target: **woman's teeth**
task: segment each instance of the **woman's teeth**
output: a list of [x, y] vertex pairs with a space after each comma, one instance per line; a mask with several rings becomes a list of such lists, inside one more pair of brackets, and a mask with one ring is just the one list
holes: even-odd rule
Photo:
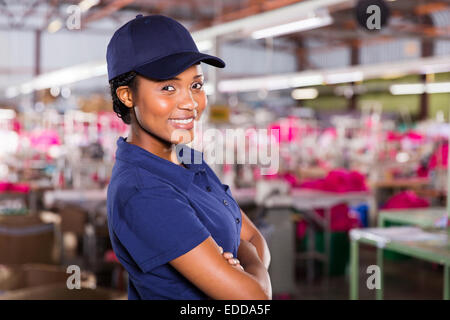
[[185, 124], [187, 124], [193, 121], [193, 118], [189, 118], [189, 119], [178, 120], [172, 119], [170, 120], [176, 123]]

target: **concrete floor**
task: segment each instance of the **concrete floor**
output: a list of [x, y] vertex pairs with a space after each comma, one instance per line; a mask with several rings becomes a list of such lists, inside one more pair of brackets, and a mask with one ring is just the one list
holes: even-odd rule
[[[397, 300], [401, 299], [410, 300], [429, 300], [442, 299], [443, 293], [443, 267], [415, 259], [396, 261], [385, 259], [384, 266], [385, 283], [384, 300]], [[298, 271], [297, 282], [297, 291], [292, 298], [298, 300], [345, 300], [349, 298], [349, 286], [348, 275], [330, 277], [328, 284], [321, 276], [316, 279], [313, 284], [307, 284], [301, 266], [296, 270]], [[376, 264], [376, 250], [372, 247], [360, 245], [360, 281], [359, 299], [370, 300], [375, 299], [375, 290], [369, 290], [366, 285], [366, 281], [369, 276], [366, 272], [367, 266]]]

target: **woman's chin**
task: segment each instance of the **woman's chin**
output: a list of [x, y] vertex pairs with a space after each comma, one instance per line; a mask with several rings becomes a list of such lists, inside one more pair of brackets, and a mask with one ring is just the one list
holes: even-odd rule
[[193, 128], [188, 130], [186, 129], [176, 129], [171, 132], [171, 136], [170, 141], [174, 144], [178, 144], [182, 143], [185, 144], [192, 142], [194, 138], [194, 132]]

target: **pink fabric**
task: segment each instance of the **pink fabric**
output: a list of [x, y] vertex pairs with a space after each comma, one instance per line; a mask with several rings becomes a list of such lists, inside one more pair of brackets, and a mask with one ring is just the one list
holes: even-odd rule
[[404, 138], [418, 142], [421, 142], [424, 138], [425, 137], [421, 134], [417, 132], [410, 130], [412, 131], [407, 132], [404, 136]]
[[364, 175], [363, 175], [357, 171], [349, 171], [342, 169], [337, 169], [329, 172], [327, 176], [323, 179], [312, 180], [303, 182], [300, 186], [301, 188], [305, 188], [318, 190], [332, 192], [346, 192], [367, 191], [368, 189], [365, 179]]
[[7, 182], [0, 182], [0, 192], [5, 192], [9, 190], [11, 183]]
[[429, 174], [429, 171], [427, 167], [423, 166], [419, 166], [419, 168], [417, 170], [417, 176], [423, 178], [427, 178]]
[[296, 235], [298, 239], [302, 239], [306, 233], [306, 232], [308, 225], [306, 221], [305, 220], [301, 220], [296, 223]]
[[432, 155], [430, 159], [429, 165], [429, 169], [433, 169], [437, 167], [442, 167], [447, 168], [448, 164], [448, 147], [449, 149], [448, 143], [444, 143], [444, 144], [439, 146], [435, 152]]
[[[364, 175], [356, 171], [349, 171], [342, 169], [338, 169], [329, 172], [327, 176], [323, 179], [311, 180], [300, 184], [300, 188], [305, 188], [331, 192], [347, 192], [368, 191]], [[361, 225], [358, 219], [350, 214], [349, 207], [344, 203], [333, 206], [330, 210], [330, 215], [331, 223], [330, 227], [332, 231], [337, 231], [346, 232], [353, 228], [362, 226]], [[307, 226], [306, 221], [301, 221], [297, 223], [296, 235], [301, 239], [305, 234]], [[323, 217], [324, 213], [324, 209], [317, 209], [316, 212]]]
[[263, 176], [264, 178], [264, 180], [276, 180], [281, 178], [281, 176], [277, 173], [273, 174], [267, 174]]
[[400, 141], [402, 139], [402, 135], [400, 133], [393, 131], [388, 131], [386, 137], [387, 141]]
[[296, 175], [295, 175], [291, 173], [285, 173], [283, 177], [284, 180], [289, 183], [292, 188], [295, 188], [300, 186], [301, 184], [299, 180]]
[[[330, 227], [331, 231], [336, 232], [346, 232], [354, 228], [363, 227], [357, 217], [351, 215], [349, 207], [344, 203], [333, 206], [330, 210]], [[302, 220], [297, 223], [296, 228], [296, 234], [299, 239], [302, 239], [305, 235], [308, 224], [305, 220]], [[325, 213], [323, 209], [317, 209], [316, 211], [319, 215], [323, 217]]]
[[414, 191], [408, 190], [409, 191], [404, 191], [397, 194], [390, 198], [386, 203], [383, 208], [386, 209], [396, 209], [417, 208], [421, 208], [430, 206], [429, 202], [425, 199], [418, 197]]
[[253, 174], [255, 181], [263, 179], [262, 178], [262, 174], [261, 176], [260, 169], [256, 167], [253, 170]]
[[11, 192], [24, 193], [28, 193], [30, 190], [30, 186], [28, 184], [22, 183], [11, 184], [10, 190]]
[[61, 143], [59, 136], [57, 132], [53, 130], [36, 130], [30, 134], [30, 140], [32, 147], [41, 151], [46, 152], [47, 152], [50, 147], [54, 145], [60, 145]]
[[294, 140], [299, 136], [300, 130], [299, 125], [298, 127], [297, 122], [298, 118], [290, 116], [286, 119], [281, 120], [271, 124], [267, 127], [269, 132], [273, 129], [274, 130], [279, 130], [279, 136], [277, 137], [277, 141], [280, 142], [290, 142]]
[[119, 263], [120, 263], [118, 259], [113, 250], [109, 250], [105, 252], [104, 259], [106, 262]]
[[30, 187], [28, 184], [22, 183], [16, 183], [4, 182], [0, 182], [0, 193], [4, 192], [27, 193], [30, 191]]
[[333, 128], [329, 128], [325, 129], [323, 133], [321, 134], [324, 135], [329, 135], [333, 137], [334, 138], [338, 137], [337, 136], [337, 132], [336, 128], [332, 127]]
[[405, 133], [402, 133], [394, 131], [388, 131], [386, 135], [386, 140], [391, 142], [396, 141], [400, 141], [404, 139], [407, 139], [411, 141], [416, 143], [420, 143], [424, 141], [424, 136], [416, 131], [411, 130]]

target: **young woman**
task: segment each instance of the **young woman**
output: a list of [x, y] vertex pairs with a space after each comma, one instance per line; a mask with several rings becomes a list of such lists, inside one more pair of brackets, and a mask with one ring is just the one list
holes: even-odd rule
[[[113, 248], [118, 258], [129, 274], [129, 299], [271, 299], [271, 286], [268, 271], [270, 256], [266, 242], [258, 230], [236, 203], [227, 185], [222, 184], [198, 151], [185, 146], [193, 137], [194, 121], [199, 120], [208, 102], [203, 87], [203, 75], [200, 62], [223, 68], [226, 64], [219, 58], [199, 52], [188, 30], [175, 20], [161, 15], [144, 16], [139, 15], [116, 31], [109, 43], [107, 53], [108, 71], [114, 110], [131, 129], [127, 138], [118, 138], [116, 160], [108, 190], [108, 222]], [[184, 147], [180, 153], [173, 147], [181, 143]], [[175, 132], [186, 133], [181, 141]], [[186, 161], [186, 151], [190, 154], [190, 160]]]

